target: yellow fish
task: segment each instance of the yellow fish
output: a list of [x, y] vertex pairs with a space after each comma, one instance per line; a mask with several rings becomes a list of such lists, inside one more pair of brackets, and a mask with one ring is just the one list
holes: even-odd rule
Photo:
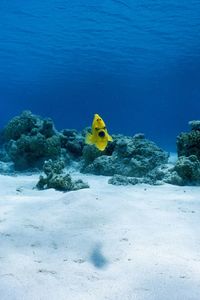
[[92, 133], [87, 133], [85, 140], [85, 143], [90, 145], [94, 144], [99, 150], [103, 151], [106, 147], [108, 143], [108, 141], [113, 141], [112, 137], [108, 134], [105, 123], [104, 122], [102, 118], [97, 114], [95, 114], [94, 117], [92, 125]]

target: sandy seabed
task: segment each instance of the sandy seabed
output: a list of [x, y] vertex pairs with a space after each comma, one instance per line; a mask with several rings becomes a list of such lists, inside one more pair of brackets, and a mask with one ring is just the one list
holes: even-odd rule
[[74, 177], [81, 178], [89, 183], [90, 189], [76, 191], [64, 193], [53, 190], [37, 191], [34, 187], [38, 179], [38, 175], [0, 176], [0, 300], [7, 300], [135, 300], [181, 300], [200, 300], [200, 187], [179, 187], [166, 184], [162, 186], [139, 185], [133, 186], [112, 186], [107, 183], [109, 177], [74, 174]]

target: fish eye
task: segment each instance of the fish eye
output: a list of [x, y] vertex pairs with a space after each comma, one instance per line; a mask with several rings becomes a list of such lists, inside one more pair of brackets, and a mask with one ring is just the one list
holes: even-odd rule
[[100, 131], [98, 134], [98, 136], [102, 138], [105, 137], [105, 132], [104, 131]]

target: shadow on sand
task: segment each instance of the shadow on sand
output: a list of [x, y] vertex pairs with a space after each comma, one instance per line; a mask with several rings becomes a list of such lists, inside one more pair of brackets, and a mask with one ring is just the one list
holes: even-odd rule
[[91, 262], [96, 268], [101, 269], [106, 267], [108, 263], [108, 261], [102, 253], [101, 249], [102, 247], [102, 246], [99, 242], [98, 245], [97, 243], [91, 253], [90, 260]]

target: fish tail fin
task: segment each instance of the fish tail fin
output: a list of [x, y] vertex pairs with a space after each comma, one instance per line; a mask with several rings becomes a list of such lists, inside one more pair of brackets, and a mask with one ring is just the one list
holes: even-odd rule
[[87, 133], [87, 134], [85, 138], [85, 143], [91, 145], [94, 143], [92, 137], [93, 137], [91, 133]]
[[103, 142], [98, 142], [97, 141], [96, 146], [100, 151], [104, 151], [107, 145], [107, 144], [106, 140], [105, 142], [101, 143]]

